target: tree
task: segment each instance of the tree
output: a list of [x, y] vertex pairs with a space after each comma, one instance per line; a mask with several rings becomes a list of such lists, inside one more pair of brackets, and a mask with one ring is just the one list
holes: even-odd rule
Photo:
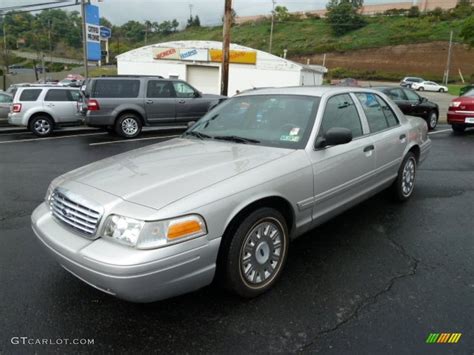
[[[236, 11], [233, 8], [231, 11], [231, 24], [233, 25], [237, 22], [235, 22], [237, 15]], [[222, 21], [223, 24], [225, 20], [223, 15], [221, 19]]]
[[200, 20], [198, 15], [197, 15], [194, 17], [191, 15], [187, 22], [187, 24], [186, 28], [193, 27], [200, 27], [201, 25]]
[[408, 10], [407, 17], [415, 18], [413, 17], [419, 17], [420, 15], [420, 10], [418, 6], [413, 6]]
[[112, 23], [106, 18], [105, 17], [101, 17], [99, 23], [100, 21], [100, 26], [104, 26], [105, 27], [110, 28], [112, 27]]
[[339, 36], [343, 35], [351, 31], [365, 26], [366, 22], [362, 15], [358, 12], [363, 5], [363, 0], [331, 0], [327, 6], [327, 19], [334, 33]]
[[474, 48], [474, 16], [471, 16], [471, 17], [465, 20], [463, 25], [461, 31], [460, 35], [468, 45], [472, 48]]
[[130, 40], [132, 42], [138, 42], [143, 40], [145, 32], [145, 25], [137, 21], [132, 20], [125, 23], [125, 24], [121, 26], [124, 35], [126, 39]]
[[275, 7], [274, 13], [277, 20], [278, 21], [282, 22], [287, 20], [291, 17], [290, 16], [288, 9], [284, 6], [279, 6], [279, 5]]

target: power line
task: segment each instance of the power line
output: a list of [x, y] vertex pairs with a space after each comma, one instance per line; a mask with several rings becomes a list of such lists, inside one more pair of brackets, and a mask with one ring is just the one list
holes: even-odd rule
[[[49, 5], [63, 3], [71, 2], [73, 0], [57, 0], [55, 1], [51, 1], [33, 4], [29, 4], [4, 7], [0, 8], [0, 11], [3, 12], [8, 11], [12, 11], [16, 9], [21, 9], [35, 7]], [[34, 11], [36, 10], [32, 10], [30, 11]]]

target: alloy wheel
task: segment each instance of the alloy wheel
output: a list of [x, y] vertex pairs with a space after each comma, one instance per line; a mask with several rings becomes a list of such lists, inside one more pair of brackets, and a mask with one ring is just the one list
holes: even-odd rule
[[126, 135], [131, 136], [135, 135], [139, 129], [137, 121], [133, 118], [125, 118], [122, 122], [121, 126], [122, 130]]
[[51, 126], [49, 122], [45, 119], [39, 119], [34, 122], [33, 127], [34, 131], [41, 135], [45, 135], [49, 133], [51, 130]]
[[403, 195], [406, 197], [410, 196], [413, 190], [414, 186], [415, 178], [416, 162], [414, 158], [410, 157], [406, 162], [404, 168], [403, 168], [401, 185]]

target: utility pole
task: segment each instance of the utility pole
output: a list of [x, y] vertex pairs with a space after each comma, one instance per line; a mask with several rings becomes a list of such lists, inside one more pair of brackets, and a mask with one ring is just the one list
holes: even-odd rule
[[274, 27], [274, 20], [275, 8], [276, 0], [272, 0], [272, 4], [271, 21], [270, 39], [269, 42], [269, 52], [271, 55], [272, 51], [273, 33]]
[[189, 4], [190, 14], [190, 19], [194, 18], [192, 16], [192, 10], [194, 5], [193, 4]]
[[229, 65], [230, 49], [231, 26], [232, 24], [232, 0], [225, 0], [224, 24], [223, 25], [223, 39], [222, 62], [222, 67], [221, 91], [221, 95], [227, 96], [228, 94]]
[[451, 29], [450, 36], [449, 47], [448, 51], [448, 55], [446, 71], [445, 79], [445, 83], [446, 87], [448, 85], [449, 77], [451, 62], [452, 47], [453, 37], [453, 32]]
[[[50, 18], [48, 21], [48, 34], [49, 48], [50, 66], [52, 66], [52, 45], [51, 36], [52, 22]], [[44, 71], [44, 66], [43, 69]]]
[[86, 5], [88, 0], [81, 0], [81, 5], [82, 25], [83, 49], [83, 57], [84, 67], [85, 69], [84, 74], [85, 78], [88, 78], [89, 75], [88, 70], [88, 62], [87, 43], [87, 39], [86, 18]]

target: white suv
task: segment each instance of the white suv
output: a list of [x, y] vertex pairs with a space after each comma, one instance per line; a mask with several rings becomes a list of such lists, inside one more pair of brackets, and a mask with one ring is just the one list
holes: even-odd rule
[[78, 111], [78, 102], [82, 96], [78, 88], [73, 88], [54, 86], [19, 87], [15, 94], [8, 118], [8, 122], [12, 125], [21, 126], [25, 126], [35, 134], [42, 137], [50, 135], [55, 127], [79, 125], [83, 123], [83, 118]]

